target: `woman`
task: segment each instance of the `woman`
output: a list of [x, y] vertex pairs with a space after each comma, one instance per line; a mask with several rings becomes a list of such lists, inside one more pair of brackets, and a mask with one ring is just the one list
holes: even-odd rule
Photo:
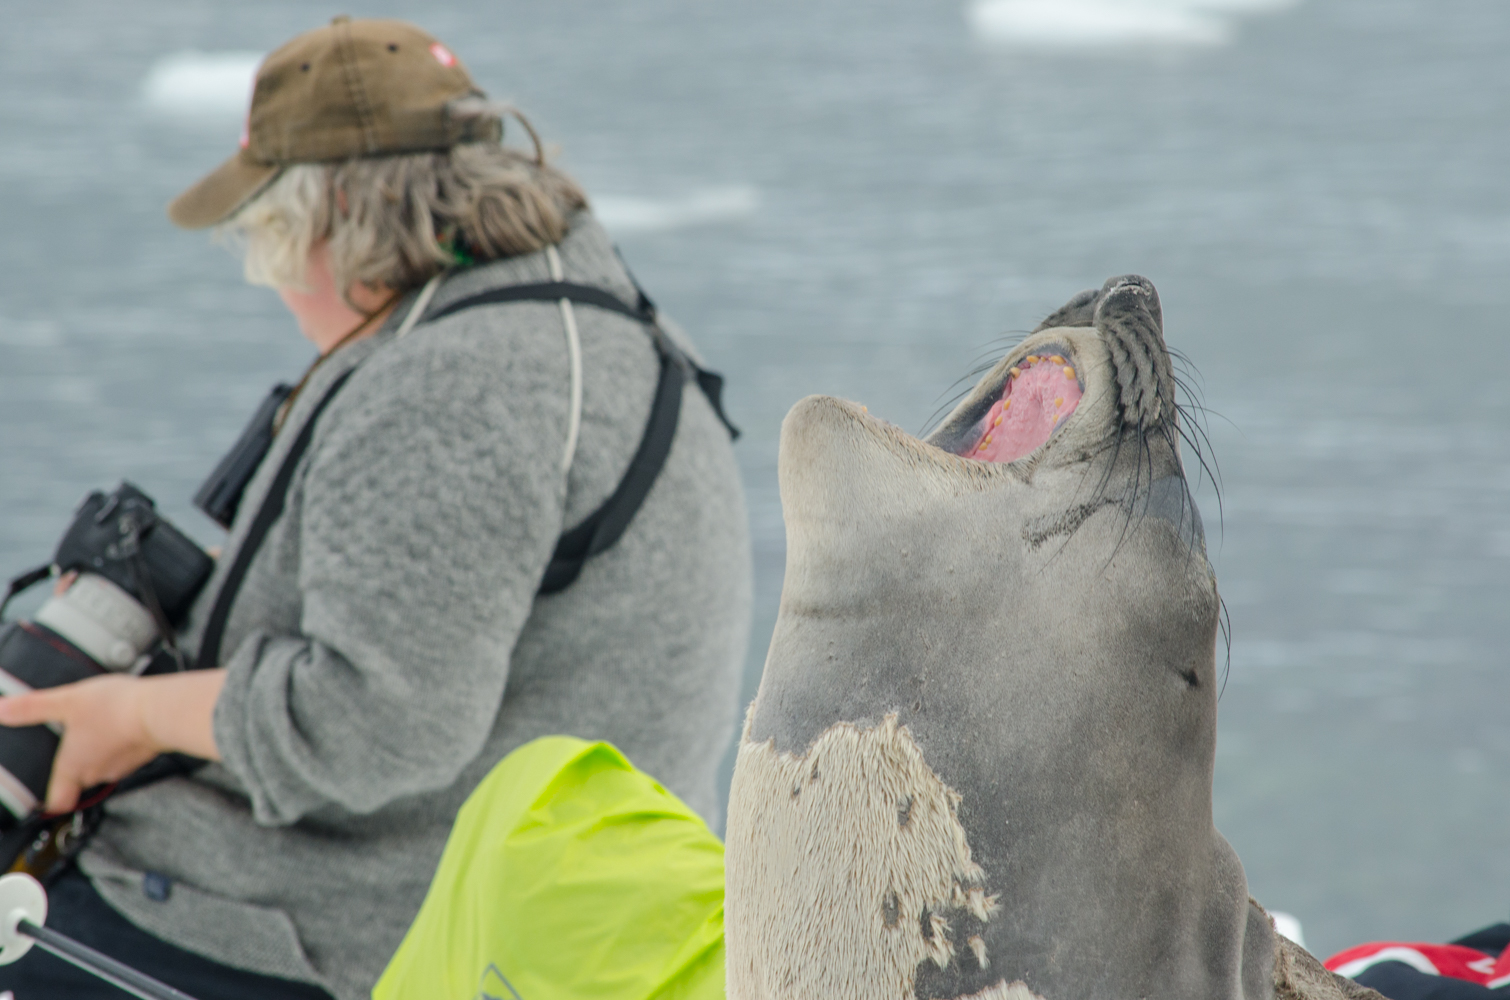
[[[217, 569], [181, 639], [206, 669], [149, 678], [114, 676], [0, 701], [0, 723], [63, 725], [48, 806], [67, 810], [83, 788], [119, 778], [168, 750], [214, 762], [195, 772], [114, 797], [78, 869], [53, 887], [50, 923], [189, 992], [216, 998], [366, 996], [418, 908], [458, 806], [499, 759], [527, 740], [553, 732], [609, 741], [707, 818], [716, 807], [715, 771], [731, 732], [750, 609], [749, 553], [741, 491], [726, 429], [704, 392], [682, 390], [669, 453], [622, 535], [554, 593], [557, 542], [621, 487], [668, 372], [657, 351], [674, 356], [575, 184], [543, 161], [502, 147], [500, 122], [449, 49], [403, 22], [338, 20], [274, 51], [260, 69], [241, 152], [175, 201], [169, 213], [180, 226], [222, 225], [245, 239], [247, 278], [274, 287], [321, 356], [286, 406], [272, 447], [246, 488]], [[0, 976], [22, 999], [116, 995], [37, 952]], [[554, 280], [608, 294], [599, 304], [476, 300]]]

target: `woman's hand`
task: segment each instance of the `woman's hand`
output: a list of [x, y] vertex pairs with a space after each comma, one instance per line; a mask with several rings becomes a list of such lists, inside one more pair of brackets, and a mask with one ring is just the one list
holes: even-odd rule
[[213, 738], [212, 718], [215, 701], [224, 683], [225, 670], [206, 670], [142, 678], [111, 674], [75, 683], [0, 699], [0, 725], [19, 726], [52, 723], [62, 726], [63, 734], [50, 779], [46, 807], [48, 813], [63, 813], [75, 807], [83, 789], [123, 778], [163, 752], [177, 751], [209, 759], [220, 759]]

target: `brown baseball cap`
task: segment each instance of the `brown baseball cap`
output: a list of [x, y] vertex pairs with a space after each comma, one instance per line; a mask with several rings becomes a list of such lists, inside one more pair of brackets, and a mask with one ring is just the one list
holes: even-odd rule
[[259, 68], [239, 152], [170, 203], [167, 214], [176, 225], [199, 229], [228, 219], [291, 164], [341, 160], [354, 157], [447, 149], [464, 142], [501, 141], [502, 123], [494, 114], [455, 114], [451, 103], [468, 95], [482, 96], [462, 63], [447, 47], [416, 26], [397, 20], [353, 20], [342, 15], [324, 27], [300, 35], [267, 56]]

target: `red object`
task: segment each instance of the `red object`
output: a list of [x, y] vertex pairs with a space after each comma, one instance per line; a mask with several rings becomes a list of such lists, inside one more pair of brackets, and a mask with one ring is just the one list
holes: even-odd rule
[[1323, 963], [1328, 970], [1348, 978], [1354, 978], [1372, 965], [1390, 961], [1402, 962], [1424, 973], [1464, 980], [1493, 989], [1510, 984], [1510, 946], [1495, 957], [1462, 945], [1389, 942], [1374, 942], [1348, 949], [1334, 955]]

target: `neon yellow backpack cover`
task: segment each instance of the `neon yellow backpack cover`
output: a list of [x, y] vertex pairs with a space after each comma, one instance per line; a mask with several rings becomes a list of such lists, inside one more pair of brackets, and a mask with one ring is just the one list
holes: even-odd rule
[[511, 752], [472, 793], [460, 812], [421, 910], [373, 991], [373, 1000], [514, 1000], [660, 1000], [713, 1000], [724, 996], [723, 847], [701, 818], [609, 744], [556, 736], [538, 739]]

